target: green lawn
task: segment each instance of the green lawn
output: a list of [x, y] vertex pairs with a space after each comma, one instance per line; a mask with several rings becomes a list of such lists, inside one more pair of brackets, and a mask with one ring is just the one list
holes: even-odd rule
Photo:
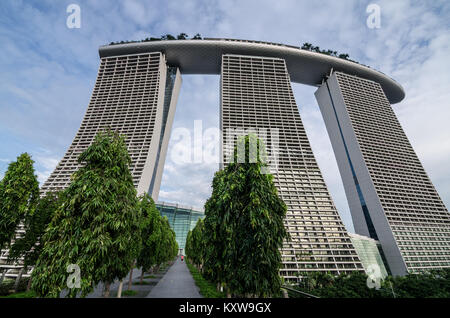
[[152, 282], [142, 281], [142, 284], [139, 280], [138, 282], [134, 282], [133, 285], [149, 285], [153, 284], [153, 285], [156, 283]]
[[217, 291], [216, 286], [212, 283], [204, 279], [203, 277], [196, 267], [188, 262], [186, 262], [186, 263], [193, 278], [197, 286], [199, 287], [201, 295], [206, 298], [224, 298], [227, 296], [223, 293]]
[[26, 292], [22, 292], [11, 294], [7, 296], [1, 296], [0, 298], [35, 298], [36, 296], [36, 295], [33, 291], [30, 291]]
[[137, 293], [137, 291], [131, 290], [125, 290], [127, 291], [123, 291], [122, 294], [124, 296], [135, 296]]

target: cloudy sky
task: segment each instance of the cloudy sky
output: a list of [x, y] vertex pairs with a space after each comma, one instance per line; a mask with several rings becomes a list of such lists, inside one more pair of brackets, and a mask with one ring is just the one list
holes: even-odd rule
[[[112, 1], [108, 0], [82, 1], [39, 0], [34, 1], [2, 0], [0, 8], [0, 179], [10, 163], [22, 152], [29, 152], [35, 161], [36, 173], [40, 182], [44, 182], [70, 145], [85, 113], [95, 80], [99, 63], [98, 47], [111, 41], [138, 40], [151, 36], [185, 33], [191, 36], [198, 32], [204, 37], [220, 37], [268, 41], [300, 46], [306, 41], [324, 48], [350, 54], [350, 58], [388, 74], [404, 86], [407, 98], [393, 107], [415, 150], [446, 205], [450, 204], [450, 1], [420, 1], [399, 0], [391, 1], [361, 1], [237, 0], [203, 1], [190, 0], [174, 1]], [[332, 196], [346, 226], [352, 232], [353, 227], [337, 166], [325, 127], [314, 94], [315, 88], [293, 84], [296, 100], [316, 157]], [[176, 140], [171, 139], [161, 187], [160, 200], [201, 207], [209, 195], [212, 175], [218, 168], [217, 164], [179, 165], [171, 159], [171, 150]], [[219, 126], [219, 76], [184, 76], [173, 128], [182, 127], [193, 130], [194, 120], [202, 120], [204, 129]], [[73, 2], [81, 7], [81, 28], [68, 29], [66, 8]], [[368, 28], [366, 8], [371, 3], [377, 3], [381, 10], [381, 28]]]

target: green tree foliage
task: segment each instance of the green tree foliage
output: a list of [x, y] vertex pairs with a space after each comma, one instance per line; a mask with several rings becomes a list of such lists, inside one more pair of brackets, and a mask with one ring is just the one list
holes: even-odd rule
[[43, 237], [43, 248], [32, 275], [33, 279], [32, 288], [39, 296], [50, 297], [58, 297], [61, 291], [65, 289], [68, 276], [67, 269], [69, 264], [76, 264], [80, 267], [81, 288], [70, 288], [68, 296], [73, 297], [80, 293], [83, 298], [100, 282], [104, 282], [106, 286], [117, 278], [121, 279], [127, 275], [130, 265], [135, 257], [136, 244], [140, 239], [140, 211], [137, 207], [136, 193], [129, 167], [131, 160], [128, 154], [123, 136], [109, 130], [98, 134], [90, 147], [80, 155], [78, 161], [84, 165], [73, 175], [71, 185], [64, 191], [64, 200], [58, 208]]
[[218, 170], [215, 174], [212, 184], [212, 188], [213, 188], [211, 197], [206, 201], [205, 206], [204, 232], [205, 242], [204, 261], [203, 272], [206, 278], [220, 285], [225, 281], [225, 273], [224, 268], [226, 260], [225, 257], [225, 242], [230, 239], [227, 235], [227, 225], [229, 214], [221, 212], [222, 194], [225, 190], [224, 182], [225, 170]]
[[178, 253], [178, 245], [175, 237], [175, 233], [171, 228], [167, 218], [161, 216], [154, 203], [153, 199], [147, 194], [141, 198], [139, 205], [145, 218], [142, 234], [143, 243], [137, 261], [137, 266], [142, 268], [142, 276], [153, 267], [158, 267], [163, 263], [172, 260]]
[[166, 216], [160, 218], [161, 225], [162, 231], [162, 238], [159, 244], [157, 256], [158, 256], [158, 265], [169, 261], [173, 259], [178, 253], [178, 245], [176, 241], [175, 234], [174, 230], [170, 226], [168, 219]]
[[[240, 163], [237, 147], [234, 153], [234, 163], [230, 163], [225, 170], [225, 177], [224, 181], [225, 191], [222, 195], [223, 211], [228, 215], [231, 228], [227, 229], [231, 239], [225, 249], [227, 255], [228, 263], [226, 267], [226, 283], [232, 294], [241, 295], [269, 296], [279, 293], [281, 285], [279, 270], [281, 266], [281, 255], [279, 250], [287, 234], [283, 221], [287, 210], [286, 205], [278, 196], [277, 190], [274, 184], [272, 175], [260, 173], [265, 165], [259, 155], [259, 148], [264, 149], [263, 143], [254, 136], [250, 135], [240, 139], [237, 144], [244, 143], [245, 149], [245, 162]], [[257, 147], [252, 149], [252, 145], [256, 143]], [[256, 155], [253, 151], [257, 151]]]
[[36, 264], [36, 262], [42, 250], [42, 244], [41, 239], [44, 232], [51, 220], [56, 210], [62, 199], [62, 193], [56, 193], [48, 192], [45, 196], [40, 199], [34, 212], [25, 216], [24, 226], [25, 232], [24, 236], [16, 240], [9, 252], [9, 261], [16, 261], [21, 257], [23, 257], [24, 267], [27, 268]]
[[344, 59], [349, 60], [349, 55], [347, 54], [338, 54], [338, 52], [337, 51], [329, 50], [321, 50], [320, 47], [316, 46], [314, 46], [310, 43], [304, 43], [301, 48], [301, 49], [319, 53], [328, 55], [341, 58]]
[[[260, 296], [264, 297], [276, 295], [280, 292], [281, 282], [279, 271], [281, 264], [281, 255], [279, 250], [288, 235], [283, 222], [287, 208], [283, 201], [279, 198], [273, 182], [273, 176], [262, 172], [266, 166], [260, 154], [264, 154], [264, 145], [255, 135], [249, 135], [238, 139], [238, 145], [234, 152], [234, 162], [230, 163], [222, 172], [216, 173], [213, 183], [213, 192], [211, 197], [205, 205], [204, 233], [203, 237], [205, 249], [204, 258], [204, 270], [206, 275], [217, 283], [225, 283], [229, 291], [236, 296]], [[238, 148], [244, 149], [245, 158], [238, 158]], [[195, 239], [193, 231], [190, 238], [193, 248]]]
[[166, 35], [161, 36], [161, 40], [176, 40], [176, 37], [170, 34], [166, 34]]
[[383, 289], [381, 290], [383, 297], [412, 298], [450, 298], [450, 268], [428, 271], [418, 274], [410, 274], [399, 277], [389, 277], [382, 283]]
[[142, 268], [142, 275], [152, 267], [156, 265], [157, 260], [156, 255], [158, 245], [161, 238], [161, 223], [159, 220], [161, 217], [159, 212], [156, 207], [152, 198], [146, 193], [141, 199], [139, 203], [142, 213], [145, 217], [144, 226], [142, 232], [142, 240], [143, 242], [141, 250], [137, 259], [137, 266]]
[[199, 268], [204, 263], [206, 244], [204, 229], [204, 223], [202, 219], [199, 219], [196, 224], [193, 230], [188, 232], [187, 242], [186, 249], [186, 254], [194, 265], [195, 265]]
[[320, 297], [331, 298], [343, 298], [347, 297], [354, 298], [373, 298], [377, 297], [377, 289], [367, 288], [367, 275], [360, 272], [355, 272], [351, 274], [343, 274], [338, 276], [334, 276], [328, 273], [318, 272], [314, 272], [309, 275], [308, 280], [309, 290], [311, 293], [316, 295], [315, 291], [319, 290]]
[[[130, 41], [110, 42], [109, 46], [110, 45], [124, 44], [131, 43], [136, 43], [145, 42], [156, 41], [177, 40], [188, 40], [188, 35], [185, 33], [180, 33], [177, 37], [174, 36], [170, 34], [163, 35], [159, 37], [148, 37], [142, 40], [134, 41]], [[202, 39], [201, 35], [198, 33], [193, 37], [190, 39], [194, 40], [200, 40]]]
[[185, 245], [185, 247], [184, 251], [186, 256], [189, 257], [192, 255], [192, 230], [189, 230], [187, 234]]
[[349, 274], [332, 275], [328, 273], [316, 272], [312, 272], [306, 275], [297, 287], [300, 290], [324, 298], [426, 298], [446, 298], [450, 297], [450, 269], [443, 269], [441, 270], [435, 270], [418, 274], [410, 274], [403, 276], [394, 277], [390, 276], [381, 282], [381, 286], [378, 290], [367, 286], [367, 275], [360, 272], [356, 272]]
[[177, 40], [184, 40], [188, 39], [188, 35], [185, 33], [181, 33], [177, 36]]
[[33, 161], [27, 153], [23, 153], [17, 159], [17, 161], [13, 162], [9, 165], [4, 177], [0, 182], [0, 249], [4, 248], [10, 245], [11, 240], [14, 238], [16, 230], [20, 222], [30, 215], [34, 214], [39, 198], [39, 185], [36, 177], [34, 173]]

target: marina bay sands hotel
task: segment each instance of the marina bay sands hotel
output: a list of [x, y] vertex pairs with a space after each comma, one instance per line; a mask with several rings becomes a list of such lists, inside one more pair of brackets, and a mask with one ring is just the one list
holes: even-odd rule
[[[307, 271], [322, 271], [338, 273], [362, 270], [361, 261], [336, 209], [312, 151], [292, 90], [291, 81], [317, 87], [315, 95], [331, 141], [345, 189], [356, 233], [378, 241], [387, 267], [393, 275], [402, 275], [428, 269], [450, 267], [450, 215], [408, 140], [391, 106], [401, 101], [405, 95], [401, 85], [383, 73], [351, 61], [282, 44], [228, 39], [203, 39], [142, 42], [102, 46], [99, 50], [100, 62], [97, 78], [90, 102], [78, 132], [63, 158], [42, 188], [43, 192], [63, 189], [69, 185], [71, 174], [78, 169], [77, 157], [91, 144], [98, 130], [110, 127], [127, 136], [127, 145], [132, 161], [131, 172], [139, 194], [147, 192], [157, 201], [179, 90], [181, 86], [181, 74], [220, 74], [220, 128], [225, 135], [228, 128], [239, 129], [270, 129], [278, 131], [277, 141], [267, 137], [267, 146], [277, 142], [277, 169], [271, 172], [280, 197], [288, 207], [285, 224], [291, 236], [282, 249], [283, 265], [280, 274], [287, 279], [294, 279], [300, 273]], [[222, 158], [228, 154], [224, 146], [227, 136], [222, 135]]]

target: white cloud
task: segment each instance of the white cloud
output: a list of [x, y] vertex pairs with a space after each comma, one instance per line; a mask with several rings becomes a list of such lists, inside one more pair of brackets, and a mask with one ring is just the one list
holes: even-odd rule
[[38, 179], [38, 180], [41, 185], [45, 182], [56, 167], [59, 162], [60, 159], [56, 158], [39, 155], [35, 157], [34, 156], [37, 169], [36, 167], [36, 172]]
[[154, 1], [150, 1], [150, 3], [145, 3], [133, 0], [127, 0], [122, 3], [125, 15], [142, 27], [145, 27], [151, 24], [154, 20], [159, 12], [157, 12], [160, 6]]

